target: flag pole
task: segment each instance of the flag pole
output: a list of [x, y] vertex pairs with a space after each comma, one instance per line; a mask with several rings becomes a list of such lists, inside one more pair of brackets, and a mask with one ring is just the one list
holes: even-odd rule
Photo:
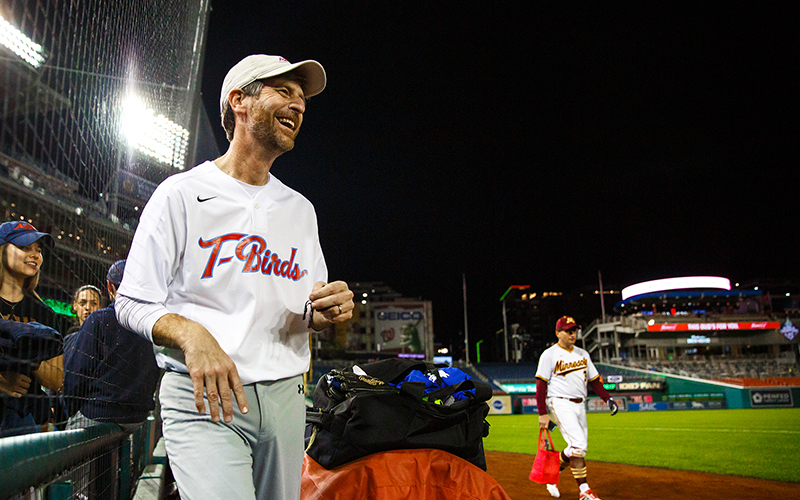
[[606, 317], [604, 301], [604, 293], [602, 280], [602, 276], [600, 270], [598, 270], [599, 286], [601, 306], [601, 314], [602, 322], [605, 323], [606, 321]]
[[463, 296], [464, 318], [464, 335], [465, 333], [464, 341], [465, 357], [467, 365], [471, 364], [470, 363], [469, 352], [469, 346], [467, 305], [467, 293], [465, 273], [462, 273], [462, 284]]

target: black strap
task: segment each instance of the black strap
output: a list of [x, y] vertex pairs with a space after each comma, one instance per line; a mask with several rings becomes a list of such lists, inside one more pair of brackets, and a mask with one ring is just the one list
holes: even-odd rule
[[[408, 358], [391, 358], [371, 363], [358, 365], [364, 372], [373, 377], [391, 383], [396, 384], [403, 380], [411, 371], [418, 370], [427, 373], [434, 373], [439, 383], [443, 384], [438, 373], [438, 366], [432, 363], [423, 360]], [[447, 365], [439, 365], [443, 367]]]
[[314, 407], [306, 407], [306, 423], [334, 432], [338, 435], [342, 435], [344, 430], [342, 422], [337, 422], [333, 410], [324, 410]]

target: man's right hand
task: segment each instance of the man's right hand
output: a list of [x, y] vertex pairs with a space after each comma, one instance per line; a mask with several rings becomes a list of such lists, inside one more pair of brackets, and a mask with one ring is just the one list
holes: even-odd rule
[[204, 394], [208, 397], [210, 414], [213, 422], [220, 422], [219, 408], [221, 403], [222, 409], [222, 419], [226, 422], [232, 421], [233, 413], [233, 399], [235, 399], [242, 413], [249, 413], [248, 405], [237, 369], [231, 358], [223, 351], [214, 337], [200, 324], [174, 314], [167, 314], [159, 319], [153, 327], [153, 339], [156, 344], [183, 349], [187, 368], [193, 383], [195, 404], [199, 413], [204, 414], [206, 409]]
[[26, 393], [32, 381], [31, 378], [23, 374], [7, 371], [9, 372], [0, 372], [0, 392], [7, 394], [13, 397], [18, 398]]

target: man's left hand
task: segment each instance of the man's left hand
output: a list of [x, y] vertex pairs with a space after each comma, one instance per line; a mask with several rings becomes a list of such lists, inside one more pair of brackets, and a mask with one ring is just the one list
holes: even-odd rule
[[551, 421], [549, 414], [545, 414], [543, 415], [539, 415], [538, 420], [540, 429], [542, 429], [549, 428]]
[[311, 325], [315, 330], [320, 330], [328, 326], [333, 323], [342, 323], [352, 318], [352, 312], [354, 308], [353, 293], [345, 282], [341, 281], [336, 281], [328, 284], [321, 282], [315, 283], [313, 290], [309, 297], [314, 312]]
[[611, 416], [616, 415], [619, 409], [618, 405], [613, 399], [609, 399], [607, 403], [609, 407], [611, 410]]

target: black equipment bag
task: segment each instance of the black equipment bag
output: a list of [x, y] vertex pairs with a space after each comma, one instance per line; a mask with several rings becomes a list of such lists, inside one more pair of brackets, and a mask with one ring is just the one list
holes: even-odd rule
[[[399, 389], [390, 384], [398, 384], [414, 369], [436, 377], [441, 382], [437, 367], [430, 363], [413, 359], [393, 358], [342, 370], [333, 370], [319, 379], [313, 394], [314, 407], [306, 409], [306, 453], [323, 467], [331, 469], [375, 452], [399, 449], [435, 448], [454, 454], [485, 470], [486, 466], [482, 438], [488, 435], [489, 425], [484, 419], [490, 410], [486, 401], [492, 397], [491, 386], [478, 380], [467, 380], [426, 394], [424, 382], [403, 382]], [[453, 395], [468, 395], [466, 399], [456, 400]]]

